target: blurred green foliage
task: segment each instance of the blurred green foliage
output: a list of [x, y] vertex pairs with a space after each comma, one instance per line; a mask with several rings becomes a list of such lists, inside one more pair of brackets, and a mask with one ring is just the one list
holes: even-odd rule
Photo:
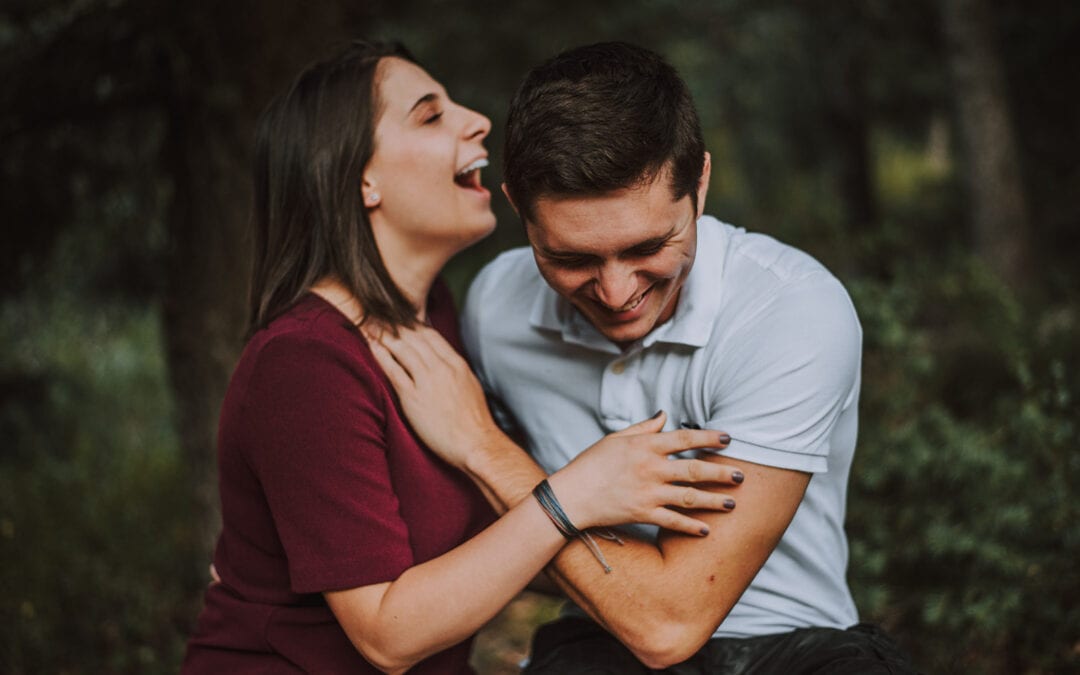
[[[1080, 276], [1074, 268], [1079, 244], [1080, 95], [1071, 83], [1080, 59], [1070, 37], [1080, 25], [1080, 7], [1058, 1], [1035, 13], [1019, 0], [994, 0], [1033, 217], [1031, 239], [1037, 259], [1027, 288], [1008, 288], [972, 250], [964, 188], [933, 2], [748, 2], [744, 0], [540, 5], [477, 0], [466, 10], [449, 2], [373, 4], [379, 34], [402, 36], [456, 98], [490, 115], [496, 123], [489, 144], [497, 167], [504, 104], [526, 67], [564, 47], [600, 39], [625, 38], [660, 49], [683, 71], [699, 103], [714, 167], [707, 211], [734, 224], [768, 233], [817, 255], [846, 283], [864, 327], [862, 423], [849, 500], [850, 578], [862, 616], [892, 630], [928, 673], [1074, 673], [1080, 666], [1080, 427]], [[192, 478], [173, 422], [175, 407], [164, 351], [161, 290], [170, 249], [164, 216], [174, 188], [161, 165], [164, 112], [118, 108], [99, 120], [104, 131], [91, 138], [57, 114], [46, 128], [0, 113], [0, 191], [9, 215], [0, 244], [0, 673], [174, 673], [198, 608], [209, 556], [192, 515]], [[10, 76], [56, 25], [72, 23], [91, 46], [116, 30], [110, 16], [138, 3], [56, 2], [36, 16], [28, 3], [0, 16], [0, 71]], [[534, 624], [553, 617], [554, 603], [527, 596], [510, 607], [478, 640], [474, 661], [482, 673], [513, 672]], [[504, 200], [494, 199], [501, 226], [493, 237], [453, 260], [446, 275], [459, 298], [477, 269], [499, 251], [525, 240]], [[873, 208], [860, 210], [860, 186], [849, 184], [853, 113], [866, 124], [864, 185]], [[81, 81], [104, 106], [134, 85], [116, 75], [83, 74]], [[131, 28], [147, 18], [131, 10], [124, 27], [151, 53], [154, 33]], [[851, 72], [863, 74], [853, 104], [845, 83]], [[484, 179], [494, 189], [499, 172], [492, 168]], [[136, 70], [157, 71], [149, 57]], [[80, 60], [63, 62], [79, 75]]]
[[962, 260], [937, 272], [913, 263], [889, 284], [861, 281], [849, 284], [865, 329], [863, 423], [854, 467], [847, 525], [852, 547], [849, 575], [861, 612], [892, 627], [930, 672], [1055, 672], [1076, 661], [1077, 628], [1080, 624], [1080, 582], [1075, 563], [1080, 556], [1080, 517], [1077, 401], [1080, 391], [1075, 317], [1043, 316], [1024, 308], [979, 264]]
[[0, 310], [0, 369], [5, 388], [0, 392], [0, 569], [0, 670], [6, 673], [123, 673], [174, 672], [182, 654], [183, 640], [199, 602], [197, 590], [206, 580], [193, 574], [192, 561], [203, 555], [191, 517], [189, 486], [172, 422], [172, 403], [161, 345], [161, 323], [158, 309], [119, 300], [106, 301], [87, 290], [86, 282], [101, 271], [102, 252], [87, 248], [78, 229], [61, 238], [45, 277], [17, 301], [7, 301]]

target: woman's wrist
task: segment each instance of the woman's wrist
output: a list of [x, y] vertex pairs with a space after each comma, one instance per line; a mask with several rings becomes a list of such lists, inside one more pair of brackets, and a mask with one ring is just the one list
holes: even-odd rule
[[600, 528], [591, 531], [592, 524], [584, 520], [574, 521], [567, 513], [550, 482], [554, 477], [540, 481], [531, 494], [557, 530], [568, 540], [580, 540], [586, 547], [601, 566], [605, 574], [612, 573], [612, 568], [593, 536], [593, 534], [603, 539], [608, 539], [622, 546], [624, 542], [613, 532]]
[[551, 491], [561, 506], [563, 511], [572, 524], [580, 531], [596, 525], [591, 519], [591, 512], [588, 506], [588, 500], [583, 498], [572, 473], [568, 473], [569, 466], [556, 472], [548, 478]]

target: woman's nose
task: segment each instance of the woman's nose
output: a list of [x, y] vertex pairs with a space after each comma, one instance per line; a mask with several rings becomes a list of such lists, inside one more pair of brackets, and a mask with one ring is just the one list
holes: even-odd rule
[[466, 108], [468, 119], [465, 128], [465, 138], [470, 140], [474, 139], [481, 140], [487, 137], [491, 130], [492, 125], [490, 119], [486, 116], [478, 112]]

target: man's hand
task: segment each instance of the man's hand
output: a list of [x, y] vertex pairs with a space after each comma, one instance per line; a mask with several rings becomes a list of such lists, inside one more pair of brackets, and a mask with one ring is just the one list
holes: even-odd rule
[[397, 393], [403, 410], [417, 434], [429, 448], [453, 466], [464, 470], [469, 454], [504, 436], [490, 414], [482, 387], [467, 363], [436, 330], [426, 327], [399, 330], [396, 336], [390, 331], [377, 332], [365, 330], [371, 350]]

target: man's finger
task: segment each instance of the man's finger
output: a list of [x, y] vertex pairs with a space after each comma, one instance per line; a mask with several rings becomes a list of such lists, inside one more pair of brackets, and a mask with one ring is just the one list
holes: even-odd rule
[[455, 368], [466, 367], [467, 365], [464, 359], [446, 340], [439, 332], [432, 328], [424, 326], [417, 329], [416, 335], [426, 346], [432, 354], [438, 357], [447, 364]]
[[430, 367], [433, 356], [427, 348], [425, 342], [409, 329], [401, 328], [396, 336], [387, 332], [378, 340], [410, 374], [415, 374], [422, 370]]
[[371, 352], [394, 388], [400, 396], [406, 391], [410, 391], [414, 383], [408, 372], [389, 350], [379, 341], [369, 343]]

